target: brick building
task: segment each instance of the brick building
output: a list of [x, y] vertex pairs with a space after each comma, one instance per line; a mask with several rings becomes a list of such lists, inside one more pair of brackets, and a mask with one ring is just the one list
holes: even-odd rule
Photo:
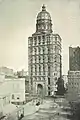
[[69, 70], [72, 71], [80, 71], [80, 47], [76, 47], [72, 48], [73, 47], [69, 47]]

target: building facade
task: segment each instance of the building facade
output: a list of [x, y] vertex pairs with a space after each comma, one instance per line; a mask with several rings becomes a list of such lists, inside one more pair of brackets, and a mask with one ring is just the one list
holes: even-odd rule
[[80, 47], [76, 47], [72, 48], [73, 47], [69, 47], [69, 70], [72, 71], [80, 71]]
[[6, 94], [10, 96], [10, 102], [17, 104], [23, 104], [25, 101], [25, 79], [23, 78], [5, 78], [5, 79], [0, 85], [0, 96], [6, 95]]
[[75, 48], [69, 47], [69, 64], [68, 79], [68, 90], [67, 94], [68, 92], [67, 97], [70, 102], [71, 101], [76, 101], [80, 99], [80, 47], [73, 47]]
[[79, 100], [80, 102], [80, 71], [69, 71], [68, 74], [68, 96], [67, 97], [69, 101], [78, 101]]
[[27, 75], [28, 77], [28, 71], [24, 71], [24, 69], [20, 70], [22, 71], [17, 71], [17, 74], [18, 78], [26, 78]]
[[[23, 104], [25, 101], [25, 79], [23, 78], [16, 78], [18, 79], [14, 79], [10, 81], [11, 83], [11, 87], [12, 91], [11, 96], [11, 102], [17, 104]], [[9, 80], [8, 79], [8, 81], [9, 81]]]
[[24, 71], [22, 68], [22, 71], [17, 71], [17, 74], [18, 78], [24, 78], [25, 80], [25, 93], [29, 93], [29, 78], [28, 71]]
[[61, 37], [57, 34], [53, 34], [52, 27], [52, 22], [50, 14], [46, 11], [46, 8], [43, 4], [42, 9], [42, 11], [38, 13], [36, 23], [36, 31], [32, 36], [28, 38], [28, 62], [29, 68], [28, 66], [29, 76], [29, 82], [30, 90], [33, 91], [33, 94], [40, 94], [47, 95], [51, 95], [51, 94], [54, 90], [55, 85], [57, 80], [61, 75], [61, 67], [62, 69], [61, 60]]

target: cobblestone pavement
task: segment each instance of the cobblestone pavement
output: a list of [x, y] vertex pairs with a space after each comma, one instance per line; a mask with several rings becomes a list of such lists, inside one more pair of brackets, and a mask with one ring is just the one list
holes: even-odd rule
[[65, 99], [62, 98], [60, 102], [60, 99], [57, 99], [54, 104], [54, 99], [51, 98], [49, 99], [44, 100], [44, 102], [41, 106], [40, 104], [40, 108], [39, 111], [31, 115], [27, 116], [24, 117], [23, 120], [69, 120], [67, 117], [68, 113], [69, 115], [70, 113], [68, 110], [67, 112], [63, 110], [63, 107], [67, 108], [68, 106], [68, 104]]

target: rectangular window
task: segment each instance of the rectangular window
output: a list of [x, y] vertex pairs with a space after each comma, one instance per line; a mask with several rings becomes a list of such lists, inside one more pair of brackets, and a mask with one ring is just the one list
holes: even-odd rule
[[39, 64], [39, 73], [41, 76], [41, 66]]
[[42, 36], [43, 44], [45, 44], [45, 36]]
[[38, 48], [39, 54], [41, 50], [39, 46]]
[[34, 37], [34, 45], [38, 44], [37, 43], [37, 37]]
[[35, 48], [33, 48], [32, 53], [34, 56], [35, 54]]
[[38, 44], [42, 43], [41, 42], [41, 36], [38, 36], [38, 42], [39, 40]]
[[41, 49], [40, 54], [43, 54], [43, 50], [41, 46]]
[[43, 63], [43, 56], [41, 56], [41, 63]]
[[47, 44], [50, 44], [50, 37], [47, 37]]
[[33, 80], [31, 76], [31, 86], [33, 84]]
[[37, 51], [39, 51], [37, 46], [36, 49], [36, 54], [40, 53]]
[[41, 56], [39, 56], [39, 63], [41, 60]]
[[14, 99], [14, 94], [12, 94], [12, 99]]
[[50, 78], [48, 78], [48, 85], [50, 85]]
[[48, 49], [46, 45], [44, 48], [45, 50], [45, 54], [49, 53], [48, 52]]
[[35, 63], [35, 56], [33, 56], [33, 63]]
[[57, 36], [56, 35], [55, 40], [57, 40]]
[[36, 56], [36, 62], [39, 63], [39, 58], [40, 57]]

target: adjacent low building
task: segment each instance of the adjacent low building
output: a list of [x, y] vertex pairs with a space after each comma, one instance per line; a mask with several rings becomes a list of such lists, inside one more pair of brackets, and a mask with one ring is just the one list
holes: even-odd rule
[[5, 75], [5, 77], [9, 76], [7, 77], [13, 77], [14, 76], [14, 72], [13, 69], [11, 69], [7, 67], [0, 67], [0, 73], [6, 74]]
[[10, 102], [17, 104], [23, 104], [25, 101], [25, 79], [23, 78], [12, 78], [14, 79], [10, 78], [12, 79], [8, 78], [5, 78], [4, 82], [1, 83], [0, 88], [0, 95], [9, 94], [10, 96]]
[[6, 79], [7, 82], [10, 82], [12, 91], [11, 96], [11, 102], [17, 104], [24, 104], [25, 100], [25, 79], [23, 78], [16, 78], [18, 79], [9, 80], [11, 79]]
[[[12, 69], [5, 67], [0, 67], [0, 96], [7, 95], [5, 94], [10, 95], [10, 102], [18, 104], [23, 104], [25, 101], [25, 77], [21, 77], [23, 78], [16, 76], [15, 75], [13, 69]], [[21, 73], [21, 75], [26, 76], [26, 74], [22, 74], [23, 73], [25, 72], [23, 70]]]
[[[5, 118], [3, 119], [9, 120], [13, 119], [14, 120], [18, 120], [21, 116], [21, 114], [24, 114], [24, 110], [21, 106], [21, 109], [20, 107], [18, 108], [15, 106], [21, 104], [23, 104], [25, 101], [25, 79], [23, 78], [19, 78], [9, 77], [8, 75], [7, 79], [4, 73], [0, 73], [0, 119]], [[16, 104], [17, 105], [13, 105], [15, 104]], [[15, 103], [13, 104], [11, 103]]]

